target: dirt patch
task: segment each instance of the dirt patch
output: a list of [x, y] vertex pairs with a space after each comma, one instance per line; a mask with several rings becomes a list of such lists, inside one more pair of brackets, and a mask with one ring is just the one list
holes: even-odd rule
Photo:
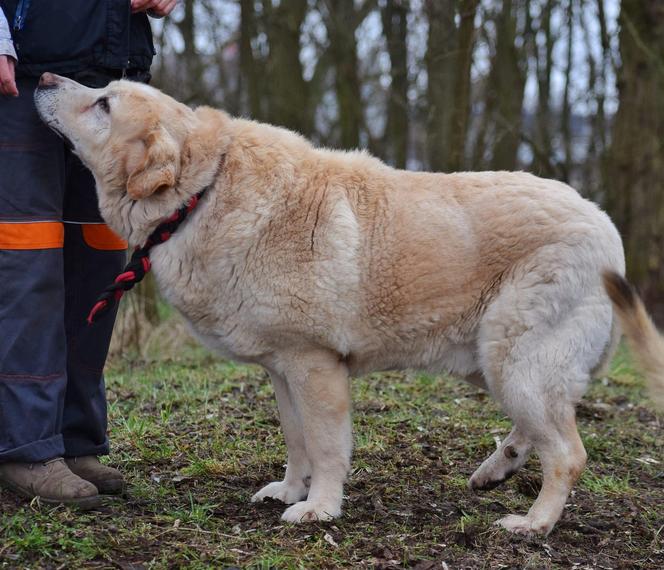
[[569, 500], [562, 519], [548, 538], [513, 537], [493, 524], [507, 513], [525, 513], [539, 490], [540, 472], [536, 458], [500, 488], [477, 495], [465, 486], [474, 469], [495, 449], [494, 437], [505, 437], [510, 426], [494, 404], [476, 389], [445, 378], [400, 374], [375, 375], [353, 382], [355, 450], [342, 518], [332, 522], [300, 526], [287, 525], [278, 520], [285, 506], [272, 500], [255, 506], [248, 500], [263, 484], [282, 477], [285, 449], [271, 389], [263, 371], [205, 359], [115, 367], [108, 376], [113, 452], [108, 461], [124, 470], [129, 483], [127, 496], [109, 500], [99, 512], [85, 513], [27, 505], [4, 492], [0, 495], [1, 515], [0, 567], [12, 568], [205, 568], [209, 567], [438, 569], [443, 568], [664, 568], [661, 532], [664, 521], [664, 465], [661, 421], [643, 398], [642, 387], [623, 359], [607, 383], [595, 383], [580, 410], [579, 426], [589, 455], [588, 467]]

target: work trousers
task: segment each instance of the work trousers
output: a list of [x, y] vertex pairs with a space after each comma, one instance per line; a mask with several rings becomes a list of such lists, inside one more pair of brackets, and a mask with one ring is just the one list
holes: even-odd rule
[[[39, 78], [25, 77], [17, 80], [20, 94], [18, 98], [0, 97], [0, 462], [37, 462], [60, 456], [103, 455], [110, 451], [107, 436], [107, 410], [103, 370], [116, 313], [112, 313], [93, 326], [87, 326], [86, 316], [98, 295], [124, 267], [127, 246], [104, 224], [99, 214], [94, 180], [91, 174], [65, 146], [62, 140], [39, 119], [32, 99]], [[112, 78], [98, 73], [75, 79], [94, 87], [101, 87]]]

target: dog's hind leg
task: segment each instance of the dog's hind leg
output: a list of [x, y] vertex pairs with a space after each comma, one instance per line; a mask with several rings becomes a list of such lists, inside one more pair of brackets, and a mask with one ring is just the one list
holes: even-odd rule
[[[523, 534], [548, 534], [562, 514], [567, 497], [585, 467], [586, 453], [576, 428], [575, 406], [587, 388], [591, 372], [603, 358], [610, 337], [611, 308], [594, 276], [586, 277], [558, 269], [555, 273], [542, 272], [544, 265], [540, 260], [539, 273], [520, 274], [518, 281], [505, 282], [500, 293], [488, 307], [481, 324], [478, 345], [480, 361], [490, 392], [513, 422], [523, 450], [531, 445], [539, 456], [543, 472], [542, 487], [536, 500], [526, 515], [510, 515], [499, 521], [500, 525], [513, 532]], [[523, 454], [517, 449], [517, 462]]]
[[469, 487], [473, 490], [489, 490], [495, 488], [509, 478], [526, 463], [532, 448], [532, 444], [529, 438], [516, 425], [507, 437], [498, 446], [491, 456], [486, 459], [474, 473], [469, 480]]
[[[516, 360], [508, 357], [494, 373], [502, 376], [489, 379], [492, 391], [514, 423], [515, 429], [502, 447], [503, 454], [511, 448], [518, 454], [512, 460], [517, 463], [524, 460], [532, 445], [539, 456], [543, 471], [543, 483], [538, 497], [526, 515], [510, 515], [500, 520], [499, 524], [510, 531], [521, 534], [548, 534], [560, 517], [569, 493], [586, 465], [586, 453], [576, 428], [574, 407], [575, 399], [568, 391], [569, 385], [581, 385], [585, 380], [577, 372], [572, 358], [572, 367], [566, 366], [565, 361], [554, 357], [557, 362], [546, 362], [546, 355], [541, 351], [534, 351]], [[474, 477], [478, 483], [489, 458]], [[521, 352], [517, 349], [511, 353], [515, 356]]]
[[292, 504], [306, 498], [308, 494], [308, 479], [311, 474], [311, 467], [306, 452], [302, 423], [294, 408], [288, 386], [284, 378], [275, 372], [270, 371], [270, 375], [276, 396], [282, 428], [288, 451], [288, 458], [285, 476], [283, 481], [275, 481], [265, 486], [252, 497], [251, 502], [257, 502], [269, 498], [279, 500], [287, 504]]
[[537, 498], [526, 515], [508, 515], [497, 523], [510, 531], [520, 534], [548, 534], [561, 516], [568, 496], [585, 467], [587, 456], [576, 427], [573, 405], [557, 406], [552, 409], [540, 408], [540, 421], [527, 423], [528, 434], [533, 440], [542, 465], [543, 473], [543, 483]]
[[[522, 431], [515, 426], [506, 439], [501, 442], [494, 453], [484, 461], [471, 477], [469, 481], [469, 488], [475, 491], [493, 489], [508, 479], [525, 464], [531, 452], [532, 444]], [[480, 372], [475, 372], [462, 377], [463, 380], [485, 391], [489, 390], [484, 374]]]

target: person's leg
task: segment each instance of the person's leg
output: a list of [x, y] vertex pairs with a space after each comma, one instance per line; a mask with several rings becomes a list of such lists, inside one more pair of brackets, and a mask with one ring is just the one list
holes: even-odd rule
[[[0, 328], [2, 335], [0, 342], [0, 462], [36, 462], [63, 455], [64, 447], [60, 432], [66, 380], [64, 331], [62, 315], [62, 251], [60, 247], [45, 249], [38, 248], [21, 236], [23, 232], [35, 232], [37, 227], [30, 224], [11, 224], [0, 222], [0, 271], [3, 276], [3, 291], [0, 297]], [[56, 240], [56, 230], [62, 226], [56, 223], [49, 227], [40, 222], [40, 231], [52, 233]], [[19, 239], [32, 248], [24, 251], [16, 247]], [[11, 230], [13, 237], [7, 236]]]
[[64, 248], [65, 316], [67, 347], [67, 385], [65, 397], [62, 432], [68, 465], [77, 474], [95, 484], [103, 494], [122, 491], [122, 476], [115, 470], [101, 465], [95, 457], [109, 453], [107, 433], [107, 409], [103, 371], [115, 319], [115, 313], [110, 314], [93, 325], [88, 325], [86, 318], [98, 295], [122, 270], [126, 261], [126, 244], [105, 225], [99, 215], [94, 180], [91, 174], [73, 154], [69, 153], [66, 160], [66, 195], [64, 204], [65, 236]]
[[33, 81], [26, 79], [18, 81], [20, 96], [15, 99], [0, 97], [0, 240], [0, 270], [4, 287], [0, 299], [0, 461], [39, 461], [62, 455], [64, 448], [60, 431], [66, 379], [66, 354], [63, 315], [64, 290], [62, 261], [63, 228], [60, 221], [64, 174], [63, 146], [57, 136], [41, 123], [32, 104]]
[[19, 95], [17, 99], [0, 98], [0, 245], [0, 272], [4, 281], [0, 300], [0, 482], [21, 494], [29, 496], [39, 495], [48, 502], [91, 503], [97, 494], [96, 488], [74, 476], [62, 461], [51, 461], [63, 455], [64, 445], [61, 433], [63, 404], [67, 379], [64, 316], [63, 244], [64, 234], [61, 218], [64, 172], [64, 148], [61, 141], [38, 118], [31, 98], [37, 79], [18, 79]]

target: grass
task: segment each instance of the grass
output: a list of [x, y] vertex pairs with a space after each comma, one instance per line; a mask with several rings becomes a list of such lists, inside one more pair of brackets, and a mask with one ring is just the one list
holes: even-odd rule
[[608, 379], [594, 382], [579, 409], [580, 430], [589, 455], [588, 467], [569, 500], [562, 519], [549, 538], [516, 538], [493, 526], [494, 521], [507, 512], [525, 513], [539, 490], [540, 474], [536, 458], [501, 488], [477, 496], [467, 490], [467, 480], [478, 464], [495, 449], [495, 437], [505, 437], [510, 424], [491, 400], [475, 388], [447, 378], [421, 374], [385, 373], [353, 381], [355, 445], [353, 469], [347, 484], [344, 517], [332, 522], [301, 526], [284, 525], [278, 518], [285, 507], [275, 501], [253, 506], [248, 498], [265, 483], [281, 478], [286, 455], [272, 390], [263, 370], [220, 361], [197, 349], [181, 359], [161, 362], [114, 362], [107, 374], [112, 455], [107, 460], [125, 473], [129, 483], [127, 496], [108, 500], [100, 511], [89, 513], [24, 503], [3, 491], [0, 497], [0, 568], [302, 568], [445, 568], [523, 568], [664, 568], [662, 537], [664, 521], [664, 441], [661, 422], [646, 399], [641, 378], [633, 368], [626, 350], [619, 351]]

